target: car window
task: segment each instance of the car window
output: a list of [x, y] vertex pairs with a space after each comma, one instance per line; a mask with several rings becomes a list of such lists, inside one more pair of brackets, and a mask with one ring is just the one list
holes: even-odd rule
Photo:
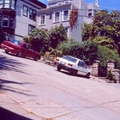
[[77, 59], [70, 56], [65, 56], [62, 58], [72, 62], [76, 63]]
[[19, 41], [15, 40], [10, 40], [10, 42], [14, 43], [13, 44], [19, 45], [23, 44]]
[[78, 64], [78, 66], [83, 67], [83, 61], [79, 61]]
[[87, 68], [87, 66], [85, 62], [83, 62], [83, 67], [86, 68]]
[[31, 47], [33, 46], [29, 46], [29, 50], [33, 51], [35, 50]]

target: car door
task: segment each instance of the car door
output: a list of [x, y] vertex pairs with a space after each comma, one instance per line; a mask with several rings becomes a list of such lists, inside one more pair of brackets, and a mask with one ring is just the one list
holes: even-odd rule
[[86, 75], [87, 71], [87, 67], [85, 65], [84, 61], [79, 61], [78, 64], [78, 74], [85, 75]]
[[29, 48], [28, 44], [25, 44], [25, 42], [22, 46], [22, 50], [23, 56], [28, 57], [29, 52]]

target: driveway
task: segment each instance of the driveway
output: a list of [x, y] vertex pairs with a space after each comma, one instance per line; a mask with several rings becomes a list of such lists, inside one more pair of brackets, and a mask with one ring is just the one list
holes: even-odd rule
[[[64, 71], [58, 72], [55, 67], [50, 66], [40, 61], [37, 62], [30, 59], [23, 58], [19, 58], [13, 55], [6, 54], [3, 50], [0, 50], [0, 90], [3, 97], [6, 96], [16, 104], [16, 107], [19, 107], [16, 112], [19, 113], [19, 109], [23, 109], [31, 115], [30, 119], [39, 120], [120, 120], [120, 88], [108, 84], [114, 84], [110, 83], [103, 82], [99, 79], [92, 76], [88, 79], [80, 76], [75, 76], [69, 75], [69, 73]], [[26, 117], [26, 115], [22, 114], [22, 117]], [[6, 107], [10, 110], [9, 106]], [[3, 103], [1, 107], [4, 107]]]

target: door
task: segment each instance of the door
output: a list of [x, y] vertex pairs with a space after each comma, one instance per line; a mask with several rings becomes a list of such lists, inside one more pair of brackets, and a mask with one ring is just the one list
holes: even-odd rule
[[86, 75], [87, 71], [88, 73], [87, 67], [85, 63], [86, 62], [80, 61], [78, 63], [78, 74], [85, 75]]

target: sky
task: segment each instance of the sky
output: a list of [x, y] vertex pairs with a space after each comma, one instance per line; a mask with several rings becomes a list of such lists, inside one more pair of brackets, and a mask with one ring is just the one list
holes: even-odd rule
[[[110, 11], [117, 10], [119, 10], [120, 12], [120, 0], [98, 0], [100, 8], [101, 9], [106, 9]], [[93, 3], [96, 1], [94, 0], [84, 0], [85, 3]], [[38, 0], [45, 4], [47, 4], [47, 1], [49, 0]]]

